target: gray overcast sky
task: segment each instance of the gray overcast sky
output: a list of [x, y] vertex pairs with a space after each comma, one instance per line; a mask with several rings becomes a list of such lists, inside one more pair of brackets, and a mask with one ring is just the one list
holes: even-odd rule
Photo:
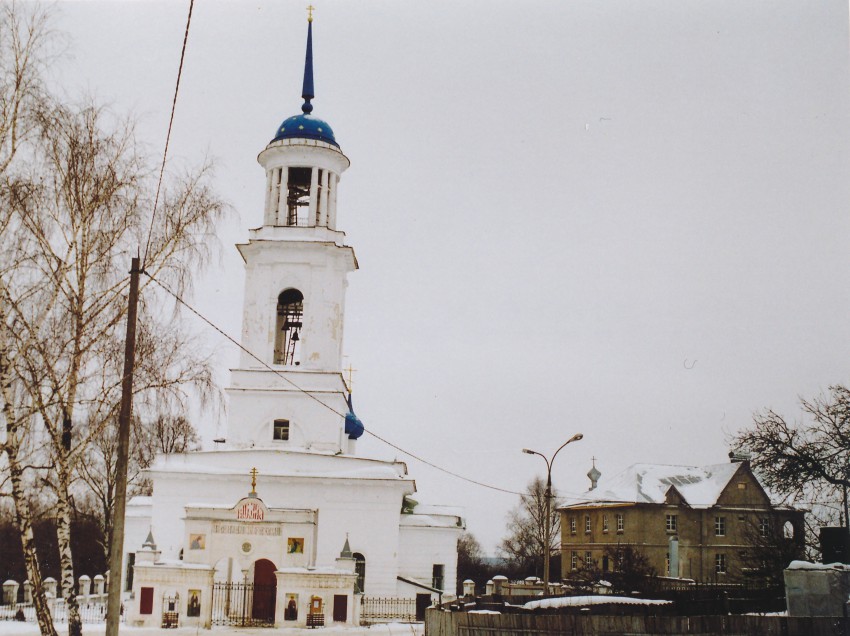
[[[356, 375], [355, 406], [368, 429], [448, 469], [509, 490], [519, 490], [544, 467], [541, 459], [520, 454], [522, 446], [550, 453], [576, 431], [586, 437], [560, 454], [553, 474], [555, 486], [566, 493], [585, 490], [591, 455], [606, 479], [634, 462], [705, 464], [726, 461], [728, 434], [749, 423], [754, 411], [768, 406], [796, 418], [798, 395], [810, 396], [848, 379], [850, 187], [847, 1], [636, 1], [444, 2], [319, 0], [314, 25], [316, 115], [329, 121], [352, 164], [340, 183], [339, 221], [362, 266], [349, 279], [345, 349]], [[239, 214], [221, 230], [222, 264], [199, 281], [196, 306], [233, 335], [240, 334], [243, 269], [234, 245], [261, 223], [264, 175], [255, 159], [285, 117], [298, 113], [306, 29], [304, 2], [201, 1], [195, 7], [172, 141], [173, 162], [197, 164], [205, 154], [217, 158], [219, 188]], [[158, 152], [164, 140], [188, 2], [62, 2], [54, 26], [70, 35], [70, 57], [55, 67], [56, 77], [71, 97], [85, 91], [141, 117], [140, 137]], [[517, 497], [472, 486], [409, 459], [423, 501], [463, 505], [472, 531], [490, 551], [504, 532], [504, 516]], [[236, 364], [235, 351], [212, 334], [223, 370]], [[396, 452], [365, 436], [359, 453], [393, 457]], [[215, 422], [200, 423], [211, 438]]]

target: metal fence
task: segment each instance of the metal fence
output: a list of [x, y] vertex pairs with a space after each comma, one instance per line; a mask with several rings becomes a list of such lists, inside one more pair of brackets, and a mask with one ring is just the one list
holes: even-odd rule
[[363, 624], [395, 621], [412, 622], [416, 621], [416, 600], [411, 598], [399, 598], [393, 597], [383, 598], [362, 596], [361, 601], [361, 610], [360, 619]]
[[213, 589], [212, 610], [212, 625], [267, 627], [273, 626], [275, 619], [276, 585], [256, 585], [252, 583], [214, 583]]
[[[18, 603], [14, 605], [0, 605], [0, 621], [20, 621], [33, 623], [37, 622], [35, 609], [32, 603]], [[79, 609], [82, 622], [89, 624], [104, 623], [106, 619], [106, 600], [97, 600], [87, 601], [79, 599]], [[68, 619], [68, 612], [66, 603], [61, 599], [48, 601], [52, 619], [54, 623], [66, 623]], [[124, 613], [122, 608], [120, 622], [124, 622]]]

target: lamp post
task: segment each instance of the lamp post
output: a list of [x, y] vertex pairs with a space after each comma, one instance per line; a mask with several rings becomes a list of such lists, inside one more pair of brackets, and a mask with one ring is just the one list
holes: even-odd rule
[[551, 538], [550, 534], [551, 530], [551, 498], [552, 494], [551, 481], [551, 476], [552, 466], [557, 455], [564, 447], [572, 442], [582, 440], [583, 434], [577, 433], [569, 439], [557, 449], [550, 459], [541, 453], [524, 447], [521, 452], [528, 454], [537, 455], [543, 458], [547, 466], [547, 479], [545, 495], [544, 549], [544, 594], [548, 594], [550, 578], [550, 566], [549, 562], [551, 553], [550, 546]]

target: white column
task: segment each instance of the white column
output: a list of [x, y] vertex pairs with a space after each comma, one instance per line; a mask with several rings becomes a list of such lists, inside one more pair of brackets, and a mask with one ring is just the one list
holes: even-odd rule
[[330, 172], [327, 170], [322, 171], [321, 190], [322, 195], [320, 203], [319, 214], [319, 221], [316, 225], [324, 226], [328, 226], [328, 208], [330, 191], [329, 193]]
[[332, 173], [329, 180], [329, 190], [330, 188], [329, 196], [328, 219], [327, 224], [330, 229], [336, 229], [337, 190], [339, 179], [339, 175]]
[[274, 183], [273, 178], [275, 170], [267, 170], [267, 182], [264, 209], [264, 225], [272, 225], [274, 216], [273, 207], [272, 203], [274, 199], [273, 194]]
[[279, 226], [286, 225], [288, 212], [286, 201], [288, 193], [288, 167], [285, 166], [279, 169], [279, 191], [277, 194], [277, 198], [274, 224]]
[[313, 167], [311, 171], [311, 179], [309, 200], [308, 219], [309, 220], [308, 224], [311, 224], [315, 222], [317, 207], [318, 181], [318, 174], [319, 170], [317, 167]]

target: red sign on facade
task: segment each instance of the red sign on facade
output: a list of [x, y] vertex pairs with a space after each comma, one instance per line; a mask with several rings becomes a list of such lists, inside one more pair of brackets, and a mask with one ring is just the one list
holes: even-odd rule
[[241, 503], [236, 510], [236, 520], [259, 521], [264, 520], [264, 507], [260, 502], [248, 500]]

